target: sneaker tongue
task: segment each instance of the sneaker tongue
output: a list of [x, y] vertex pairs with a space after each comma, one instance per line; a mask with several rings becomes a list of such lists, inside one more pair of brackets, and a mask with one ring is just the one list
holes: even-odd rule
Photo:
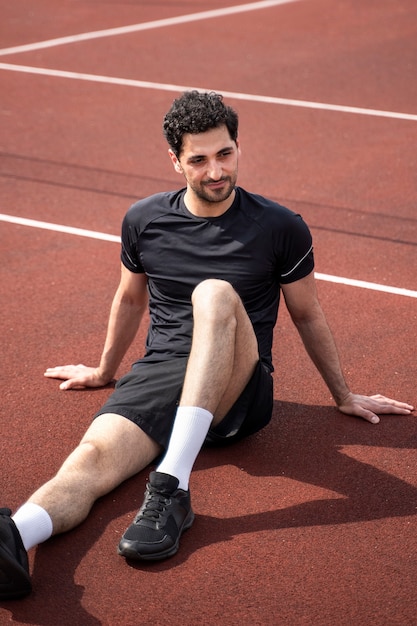
[[179, 481], [176, 477], [160, 472], [151, 472], [149, 476], [149, 481], [152, 487], [156, 488], [159, 491], [165, 493], [171, 493], [178, 488]]

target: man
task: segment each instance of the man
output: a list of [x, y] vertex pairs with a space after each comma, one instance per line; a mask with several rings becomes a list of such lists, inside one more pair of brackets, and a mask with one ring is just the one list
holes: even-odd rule
[[95, 500], [144, 468], [166, 451], [150, 476], [143, 505], [119, 543], [118, 553], [130, 559], [154, 560], [169, 557], [178, 550], [180, 534], [194, 522], [188, 485], [191, 469], [204, 441], [223, 444], [235, 441], [264, 427], [271, 419], [273, 399], [271, 347], [281, 291], [308, 353], [331, 391], [339, 410], [377, 424], [381, 413], [409, 414], [414, 407], [382, 396], [367, 397], [351, 393], [344, 379], [334, 341], [315, 293], [311, 234], [300, 216], [266, 199], [236, 187], [240, 151], [237, 114], [216, 93], [187, 92], [174, 102], [163, 123], [173, 167], [186, 179], [186, 188], [176, 192], [158, 194], [134, 204], [125, 217], [122, 229], [121, 280], [113, 301], [103, 353], [98, 367], [66, 366], [48, 369], [45, 376], [64, 379], [60, 389], [103, 386], [112, 380], [148, 306], [151, 320], [146, 343], [146, 353], [118, 383], [114, 392], [96, 416], [78, 447], [71, 453], [54, 478], [37, 490], [12, 518], [10, 509], [0, 510], [0, 594], [3, 599], [21, 597], [31, 590], [26, 551], [55, 534], [70, 530], [86, 518]]

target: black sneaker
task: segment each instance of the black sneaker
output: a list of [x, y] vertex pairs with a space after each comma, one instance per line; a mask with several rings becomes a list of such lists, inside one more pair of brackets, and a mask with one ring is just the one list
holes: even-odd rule
[[23, 545], [21, 537], [17, 528], [11, 518], [11, 511], [7, 508], [0, 508], [0, 601], [16, 599], [23, 597], [30, 593], [31, 588], [27, 553]]
[[189, 491], [178, 489], [178, 479], [170, 475], [159, 472], [151, 472], [149, 478], [144, 501], [133, 522], [124, 533], [118, 547], [118, 553], [128, 559], [141, 560], [162, 560], [175, 554], [178, 550], [180, 537], [183, 531], [189, 528], [194, 520], [194, 514], [192, 510]]

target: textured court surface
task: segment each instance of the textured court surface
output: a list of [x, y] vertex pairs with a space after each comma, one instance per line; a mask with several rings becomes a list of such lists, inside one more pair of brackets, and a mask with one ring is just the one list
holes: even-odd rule
[[[1, 505], [15, 507], [55, 470], [81, 437], [91, 416], [111, 390], [60, 392], [57, 382], [42, 378], [46, 367], [68, 362], [95, 364], [100, 355], [110, 303], [119, 278], [119, 226], [124, 213], [134, 199], [181, 184], [168, 159], [160, 128], [163, 115], [183, 86], [223, 91], [240, 113], [242, 153], [240, 183], [251, 191], [263, 193], [302, 213], [313, 231], [320, 296], [338, 343], [346, 375], [353, 389], [365, 393], [382, 393], [416, 405], [417, 253], [417, 7], [414, 0], [307, 0], [242, 4], [228, 0], [207, 3], [193, 0], [158, 2], [0, 0], [0, 153], [0, 284], [2, 323], [2, 403], [0, 413]], [[411, 626], [417, 624], [417, 526], [416, 417], [385, 417], [377, 427], [336, 413], [327, 390], [309, 362], [283, 308], [274, 343], [276, 399], [272, 424], [253, 438], [227, 450], [204, 450], [197, 461], [191, 484], [196, 523], [183, 537], [180, 552], [167, 562], [131, 568], [116, 553], [117, 542], [142, 501], [147, 472], [143, 472], [97, 503], [88, 520], [75, 531], [53, 539], [30, 554], [34, 591], [28, 599], [0, 606], [0, 623], [50, 626], [221, 625]], [[121, 372], [142, 352], [143, 332], [125, 359]]]

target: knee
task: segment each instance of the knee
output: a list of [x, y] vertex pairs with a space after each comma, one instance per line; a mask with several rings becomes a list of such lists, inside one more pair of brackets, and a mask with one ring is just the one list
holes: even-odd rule
[[205, 279], [196, 286], [192, 294], [192, 303], [194, 306], [202, 302], [207, 305], [211, 305], [220, 302], [220, 303], [229, 302], [234, 304], [238, 296], [230, 283], [224, 280], [212, 278], [214, 279]]
[[214, 315], [218, 319], [219, 316], [223, 317], [234, 316], [239, 299], [239, 297], [230, 283], [226, 281], [218, 279], [206, 279], [197, 285], [194, 290], [192, 296], [192, 300], [194, 315], [198, 314], [202, 314], [206, 316]]
[[62, 465], [56, 477], [69, 483], [76, 482], [86, 492], [91, 492], [94, 499], [108, 492], [112, 486], [112, 467], [107, 458], [105, 451], [100, 444], [92, 440], [82, 440], [79, 444]]
[[103, 452], [100, 446], [91, 440], [82, 440], [79, 444], [69, 456], [64, 463], [61, 469], [62, 470], [67, 473], [77, 473], [93, 475], [100, 472], [100, 470], [103, 464]]

